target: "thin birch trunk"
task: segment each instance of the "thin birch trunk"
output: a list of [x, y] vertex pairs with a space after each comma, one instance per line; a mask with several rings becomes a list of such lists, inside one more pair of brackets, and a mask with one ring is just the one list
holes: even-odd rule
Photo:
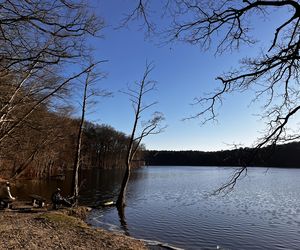
[[85, 82], [83, 97], [82, 108], [81, 118], [79, 126], [78, 137], [77, 135], [76, 152], [74, 164], [73, 177], [72, 187], [73, 193], [74, 198], [77, 200], [79, 193], [79, 171], [81, 163], [81, 153], [82, 143], [83, 127], [85, 118], [85, 114], [87, 97], [87, 89], [88, 89], [90, 70], [89, 72], [88, 70], [87, 75]]

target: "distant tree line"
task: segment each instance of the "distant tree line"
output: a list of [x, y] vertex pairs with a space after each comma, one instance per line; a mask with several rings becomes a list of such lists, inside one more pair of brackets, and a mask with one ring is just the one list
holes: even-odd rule
[[[112, 127], [108, 125], [101, 125], [90, 123], [86, 123], [84, 131], [84, 138], [83, 157], [82, 161], [84, 169], [85, 168], [95, 167], [105, 169], [117, 168], [121, 168], [125, 167], [125, 162], [127, 150], [130, 138], [122, 132], [116, 130]], [[135, 157], [134, 157], [136, 164], [132, 164], [135, 166], [139, 166], [139, 159], [143, 159], [142, 154], [143, 149], [145, 150], [144, 146], [140, 145], [138, 151]]]
[[[247, 161], [248, 163], [252, 152], [251, 148], [241, 148], [237, 149], [211, 152], [195, 151], [144, 151], [146, 165], [177, 166], [243, 166]], [[288, 144], [278, 145], [274, 147], [266, 147], [259, 150], [258, 155], [251, 163], [251, 166], [280, 167], [300, 168], [300, 159], [299, 155], [300, 149], [300, 142], [294, 142]]]

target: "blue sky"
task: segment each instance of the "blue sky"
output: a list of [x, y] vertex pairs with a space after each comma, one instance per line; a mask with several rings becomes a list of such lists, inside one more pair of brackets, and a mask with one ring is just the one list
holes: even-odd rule
[[[182, 121], [182, 118], [195, 114], [201, 107], [190, 105], [195, 97], [201, 96], [205, 93], [213, 91], [219, 84], [214, 78], [229, 69], [238, 65], [238, 60], [245, 56], [254, 56], [262, 44], [254, 48], [243, 48], [239, 51], [216, 57], [213, 50], [204, 52], [198, 47], [180, 43], [161, 45], [161, 38], [146, 39], [143, 31], [138, 28], [137, 23], [132, 23], [128, 28], [116, 29], [122, 17], [134, 1], [124, 0], [114, 0], [110, 1], [92, 0], [95, 12], [105, 20], [107, 26], [102, 32], [103, 38], [90, 40], [90, 44], [94, 47], [94, 55], [97, 60], [108, 59], [107, 63], [103, 64], [100, 69], [109, 75], [100, 83], [102, 87], [114, 92], [114, 97], [101, 99], [88, 119], [95, 122], [108, 124], [119, 130], [129, 134], [133, 123], [133, 112], [127, 96], [119, 92], [119, 90], [126, 90], [126, 86], [142, 77], [147, 60], [153, 62], [155, 66], [150, 78], [157, 81], [157, 89], [147, 101], [156, 100], [160, 102], [153, 109], [164, 113], [168, 127], [164, 133], [145, 138], [144, 143], [148, 149], [169, 150], [198, 150], [211, 151], [231, 148], [232, 143], [240, 143], [246, 146], [251, 146], [263, 128], [263, 124], [254, 114], [260, 113], [259, 103], [248, 107], [252, 97], [251, 92], [233, 94], [225, 97], [223, 105], [218, 111], [219, 115], [217, 123], [211, 123], [201, 126], [198, 119]], [[263, 22], [254, 18], [252, 23], [256, 26], [255, 35], [263, 41], [270, 41], [273, 33], [273, 24], [269, 21]], [[283, 13], [273, 13], [277, 20], [283, 19]], [[158, 24], [162, 21], [158, 19]]]

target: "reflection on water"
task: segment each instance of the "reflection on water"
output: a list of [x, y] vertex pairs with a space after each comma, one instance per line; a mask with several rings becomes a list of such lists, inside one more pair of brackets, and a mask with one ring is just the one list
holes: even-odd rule
[[[187, 249], [214, 249], [218, 246], [222, 249], [275, 249], [300, 249], [300, 169], [270, 169], [266, 174], [266, 169], [260, 168], [249, 169], [248, 177], [238, 182], [235, 190], [226, 196], [209, 196], [208, 194], [228, 178], [233, 169], [213, 167], [149, 167], [136, 170], [132, 173], [128, 189], [127, 205], [125, 209], [126, 223], [126, 228], [122, 227], [120, 223], [117, 210], [113, 207], [102, 209], [94, 209], [90, 215], [89, 223], [106, 228], [110, 230], [123, 232], [127, 230], [130, 235], [135, 237], [166, 242]], [[88, 204], [95, 204], [102, 200], [116, 198], [123, 174], [118, 171], [95, 171], [91, 173], [82, 173], [82, 177], [87, 180], [82, 190], [81, 203]], [[62, 186], [66, 190], [70, 187], [68, 177], [64, 182], [58, 181], [28, 185], [25, 192], [44, 193], [46, 187]]]
[[[248, 178], [244, 179], [237, 184], [236, 190], [224, 197], [216, 196], [212, 197], [208, 194], [226, 180], [233, 170], [226, 168], [184, 167], [151, 167], [134, 171], [128, 190], [127, 206], [125, 211], [127, 226], [130, 235], [140, 238], [156, 240], [169, 243], [187, 249], [214, 249], [218, 246], [223, 249], [300, 249], [300, 181], [300, 170], [270, 169], [267, 174], [264, 169], [258, 168], [250, 170]], [[122, 231], [116, 209], [108, 208], [104, 210], [94, 210], [90, 218], [90, 223], [112, 230]]]
[[[80, 195], [79, 200], [80, 204], [92, 206], [99, 204], [101, 201], [110, 199], [118, 194], [119, 186], [123, 176], [123, 171], [119, 170], [95, 170], [91, 171], [81, 171], [80, 176]], [[72, 178], [72, 172], [69, 172], [63, 180], [48, 180], [40, 181], [24, 180], [20, 181], [14, 185], [13, 190], [14, 195], [16, 195], [18, 199], [24, 200], [28, 199], [30, 194], [36, 194], [40, 195], [44, 197], [49, 201], [52, 194], [58, 186], [62, 189], [62, 195], [67, 196], [72, 194], [71, 190]]]

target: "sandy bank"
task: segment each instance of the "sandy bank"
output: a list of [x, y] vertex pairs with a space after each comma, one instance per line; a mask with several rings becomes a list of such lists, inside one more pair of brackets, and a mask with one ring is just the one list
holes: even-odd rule
[[108, 232], [98, 228], [93, 228], [87, 225], [83, 220], [77, 217], [85, 218], [86, 211], [83, 207], [76, 210], [69, 210], [49, 211], [37, 210], [29, 212], [23, 212], [10, 210], [0, 211], [0, 249], [147, 249], [143, 242], [123, 235]]

